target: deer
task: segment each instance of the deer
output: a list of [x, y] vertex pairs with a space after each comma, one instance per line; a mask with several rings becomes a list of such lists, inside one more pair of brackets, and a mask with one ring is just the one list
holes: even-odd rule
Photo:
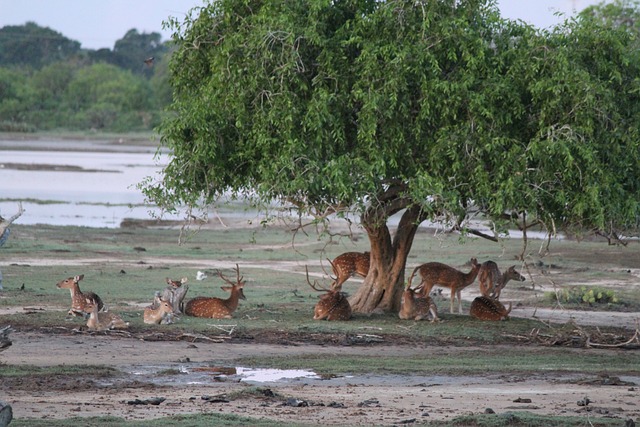
[[428, 296], [435, 285], [451, 289], [451, 294], [450, 313], [454, 314], [454, 304], [456, 295], [458, 300], [458, 312], [462, 315], [461, 291], [470, 285], [474, 282], [479, 272], [480, 266], [476, 258], [471, 258], [471, 269], [468, 273], [464, 273], [454, 268], [442, 263], [436, 262], [429, 262], [416, 267], [413, 271], [409, 279], [408, 286], [410, 287], [414, 276], [419, 273], [421, 281], [417, 288], [422, 288], [421, 296]]
[[510, 280], [521, 281], [521, 282], [527, 280], [519, 272], [515, 270], [515, 266], [510, 267], [503, 273], [501, 273], [496, 263], [492, 261], [487, 261], [482, 264], [478, 275], [480, 292], [483, 296], [492, 298], [498, 300], [502, 290]]
[[401, 308], [399, 312], [399, 318], [405, 320], [414, 320], [419, 321], [431, 317], [431, 322], [441, 321], [440, 320], [437, 315], [437, 307], [429, 295], [422, 296], [420, 290], [410, 288], [408, 284], [407, 284], [402, 295], [401, 304]]
[[470, 308], [470, 315], [481, 320], [494, 321], [507, 320], [512, 307], [510, 302], [508, 309], [500, 302], [496, 299], [485, 296], [479, 296], [474, 299]]
[[173, 307], [169, 301], [160, 297], [159, 292], [157, 292], [152, 305], [145, 308], [143, 314], [143, 320], [145, 324], [165, 324], [172, 323], [174, 311]]
[[221, 289], [231, 293], [230, 297], [226, 299], [199, 296], [189, 300], [185, 306], [184, 313], [190, 316], [219, 319], [230, 319], [237, 308], [239, 304], [239, 299], [246, 300], [243, 290], [245, 283], [240, 275], [239, 268], [236, 263], [236, 269], [237, 277], [235, 283], [227, 278], [218, 270], [217, 272], [220, 278], [232, 286], [222, 286]]
[[89, 313], [89, 304], [95, 304], [99, 310], [104, 310], [104, 305], [100, 297], [96, 294], [92, 292], [81, 292], [79, 285], [79, 282], [84, 278], [84, 274], [70, 277], [57, 283], [55, 287], [62, 289], [69, 289], [71, 294], [71, 308], [68, 312], [68, 315], [73, 316], [80, 316], [84, 317], [86, 313]]
[[188, 279], [184, 277], [179, 280], [173, 280], [167, 277], [166, 280], [167, 286], [162, 293], [161, 298], [169, 302], [173, 309], [173, 313], [177, 315], [181, 315], [181, 310], [183, 307], [183, 301], [189, 288], [187, 284]]
[[339, 288], [335, 284], [335, 280], [329, 290], [320, 286], [317, 281], [312, 284], [309, 278], [308, 268], [305, 265], [307, 282], [311, 288], [319, 292], [326, 292], [320, 298], [314, 309], [314, 320], [320, 320], [335, 321], [333, 320], [343, 321], [350, 320], [352, 316], [352, 310], [345, 293], [341, 292]]
[[116, 329], [122, 330], [129, 328], [129, 323], [124, 321], [120, 316], [115, 313], [108, 311], [99, 312], [98, 305], [93, 301], [87, 298], [85, 307], [88, 309], [89, 316], [87, 320], [87, 327], [92, 330], [98, 331], [102, 331]]
[[340, 291], [343, 283], [353, 276], [358, 275], [364, 278], [367, 276], [370, 266], [370, 252], [347, 252], [338, 256], [332, 261], [330, 261], [335, 276], [333, 288], [338, 291]]

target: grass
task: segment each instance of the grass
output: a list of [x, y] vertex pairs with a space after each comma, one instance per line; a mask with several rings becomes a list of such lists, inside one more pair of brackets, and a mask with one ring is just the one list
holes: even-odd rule
[[[478, 322], [468, 316], [448, 315], [448, 299], [438, 301], [443, 323], [400, 321], [394, 313], [371, 316], [357, 314], [352, 322], [320, 322], [312, 320], [312, 309], [319, 295], [305, 283], [304, 268], [308, 264], [312, 273], [322, 274], [321, 261], [328, 271], [327, 259], [347, 251], [368, 249], [367, 239], [360, 234], [354, 242], [341, 238], [291, 233], [280, 228], [202, 230], [178, 245], [179, 229], [89, 229], [81, 227], [17, 226], [12, 227], [12, 236], [2, 249], [4, 257], [31, 260], [2, 266], [5, 290], [0, 295], [0, 307], [51, 307], [55, 309], [0, 315], [0, 324], [10, 324], [15, 328], [71, 329], [83, 325], [82, 319], [65, 320], [63, 314], [70, 305], [69, 291], [55, 288], [57, 282], [70, 276], [85, 274], [80, 288], [98, 293], [109, 306], [130, 322], [133, 335], [161, 329], [168, 334], [178, 334], [184, 331], [209, 335], [223, 334], [210, 325], [232, 325], [236, 336], [250, 338], [277, 332], [290, 341], [318, 339], [318, 343], [349, 341], [350, 345], [360, 345], [367, 336], [380, 340], [380, 349], [394, 342], [409, 343], [413, 353], [402, 357], [386, 354], [356, 357], [335, 355], [330, 357], [311, 353], [295, 357], [269, 356], [237, 359], [238, 365], [287, 369], [304, 367], [325, 376], [366, 373], [375, 374], [470, 375], [491, 372], [532, 375], [549, 371], [579, 374], [639, 374], [640, 356], [637, 352], [588, 352], [562, 346], [542, 347], [525, 339], [535, 330], [545, 333], [572, 334], [571, 325], [548, 325], [529, 319], [513, 319], [507, 322]], [[609, 247], [602, 243], [558, 241], [553, 243], [551, 254], [541, 259], [531, 247], [525, 256], [531, 271], [549, 271], [548, 281], [523, 282], [536, 306], [554, 306], [558, 302], [543, 296], [553, 285], [586, 286], [600, 282], [613, 284], [621, 304], [614, 304], [612, 309], [639, 310], [640, 293], [630, 285], [629, 268], [638, 268], [637, 245], [625, 248]], [[232, 321], [182, 317], [178, 323], [160, 328], [143, 324], [140, 304], [150, 304], [154, 291], [164, 289], [166, 278], [189, 277], [189, 298], [199, 295], [227, 296], [220, 288], [224, 283], [216, 275], [217, 268], [232, 279], [235, 274], [231, 268], [236, 262], [241, 264], [241, 273], [247, 281], [245, 292], [246, 297]], [[481, 260], [494, 259], [503, 268], [513, 265], [522, 266], [513, 258], [522, 252], [521, 242], [513, 240], [495, 244], [472, 238], [462, 245], [457, 237], [432, 235], [421, 231], [416, 237], [407, 265], [406, 276], [416, 265], [430, 261], [440, 261], [465, 270], [471, 256]], [[525, 426], [574, 426], [587, 425], [581, 416], [553, 418], [524, 413], [508, 415], [480, 415], [427, 424], [438, 426]], [[164, 426], [245, 425], [294, 425], [220, 414], [165, 417], [161, 421]], [[158, 426], [158, 420], [130, 421], [112, 417], [62, 420], [14, 420], [12, 426], [58, 426], [76, 424], [91, 426]], [[65, 366], [46, 368], [3, 366], [0, 376], [89, 374], [83, 367]], [[444, 345], [458, 348], [455, 362], [444, 352], [434, 350]], [[209, 278], [201, 282], [194, 280], [197, 270], [207, 271]], [[599, 417], [588, 425], [616, 425]], [[110, 368], [90, 367], [106, 375], [117, 375]], [[349, 281], [344, 287], [347, 292], [355, 292], [357, 281]], [[79, 265], [77, 259], [92, 258], [91, 263]], [[70, 260], [67, 264], [51, 263], [52, 259]], [[597, 286], [605, 292], [609, 289], [607, 284]], [[176, 258], [181, 262], [166, 262]]]

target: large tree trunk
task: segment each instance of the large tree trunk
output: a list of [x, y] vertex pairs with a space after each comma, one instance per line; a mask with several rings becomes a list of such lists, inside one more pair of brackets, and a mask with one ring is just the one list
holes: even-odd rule
[[371, 259], [369, 272], [362, 285], [349, 301], [354, 312], [364, 313], [397, 312], [400, 308], [400, 301], [404, 285], [404, 273], [407, 258], [411, 248], [415, 234], [422, 219], [422, 213], [418, 207], [410, 207], [403, 214], [393, 239], [386, 222], [390, 214], [386, 210], [383, 217], [370, 213], [363, 215], [362, 222], [369, 235]]

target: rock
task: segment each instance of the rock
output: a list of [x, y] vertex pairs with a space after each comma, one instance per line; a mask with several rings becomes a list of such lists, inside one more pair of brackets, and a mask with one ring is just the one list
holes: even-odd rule
[[2, 401], [0, 401], [0, 427], [4, 427], [8, 426], [11, 422], [13, 417], [12, 411], [12, 407], [8, 404]]

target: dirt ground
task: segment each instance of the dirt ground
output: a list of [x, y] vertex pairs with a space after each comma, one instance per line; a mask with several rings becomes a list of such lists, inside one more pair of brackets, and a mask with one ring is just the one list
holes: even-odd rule
[[[502, 375], [498, 373], [468, 377], [370, 375], [332, 378], [300, 378], [254, 382], [226, 370], [207, 372], [194, 380], [192, 375], [212, 360], [231, 368], [240, 356], [325, 354], [329, 357], [337, 355], [449, 355], [453, 358], [465, 352], [494, 352], [500, 349], [477, 347], [429, 347], [399, 342], [370, 346], [307, 342], [299, 337], [262, 337], [259, 343], [244, 342], [220, 343], [195, 340], [150, 341], [131, 338], [112, 333], [74, 333], [69, 328], [59, 331], [18, 331], [11, 334], [13, 345], [0, 354], [0, 364], [46, 366], [58, 364], [92, 364], [112, 367], [127, 374], [114, 377], [84, 375], [80, 377], [60, 376], [34, 380], [23, 377], [2, 380], [0, 399], [11, 403], [15, 419], [62, 418], [103, 415], [121, 416], [126, 419], [147, 419], [177, 414], [215, 412], [318, 425], [398, 425], [450, 419], [462, 415], [483, 413], [489, 409], [501, 414], [510, 411], [528, 411], [539, 414], [576, 415], [638, 420], [640, 416], [640, 377], [619, 377], [566, 375], [555, 372], [541, 372], [535, 375]], [[517, 317], [534, 317], [544, 321], [565, 322], [571, 319], [578, 324], [628, 326], [631, 335], [638, 322], [639, 313], [593, 312], [541, 309], [518, 305], [511, 314]], [[589, 353], [628, 351], [615, 349], [578, 349], [576, 357]], [[185, 373], [185, 380], [160, 374], [168, 370]], [[22, 310], [24, 307], [3, 307], [0, 315]], [[475, 294], [472, 290], [463, 292], [464, 299], [470, 300]], [[586, 397], [592, 402], [586, 406], [578, 404]], [[75, 261], [83, 265], [92, 264], [90, 259]], [[633, 270], [629, 281], [638, 281]], [[287, 268], [274, 263], [270, 268]], [[543, 346], [532, 351], [547, 351]], [[36, 265], [38, 260], [25, 260]], [[232, 397], [243, 391], [240, 398]]]

